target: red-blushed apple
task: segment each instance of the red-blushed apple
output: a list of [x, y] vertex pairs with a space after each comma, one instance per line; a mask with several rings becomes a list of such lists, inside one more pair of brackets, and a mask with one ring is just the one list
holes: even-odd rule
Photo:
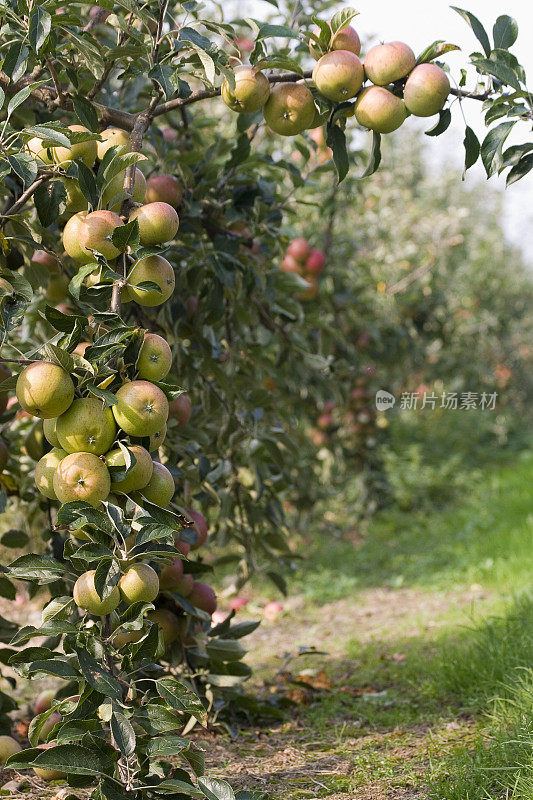
[[305, 85], [294, 83], [279, 83], [272, 88], [269, 98], [264, 107], [264, 117], [267, 124], [274, 132], [284, 136], [294, 136], [311, 127], [315, 118], [315, 106], [313, 97], [309, 89]]
[[191, 527], [194, 527], [198, 537], [195, 543], [191, 545], [191, 550], [196, 550], [203, 546], [207, 540], [208, 534], [208, 528], [206, 519], [201, 513], [191, 509], [187, 509], [187, 515], [192, 519], [192, 523]]
[[325, 265], [325, 256], [322, 250], [315, 248], [311, 250], [305, 264], [305, 268], [308, 273], [316, 274], [320, 274], [323, 270]]
[[89, 263], [93, 258], [83, 248], [81, 242], [81, 232], [83, 228], [84, 222], [88, 214], [88, 211], [81, 211], [71, 217], [67, 222], [63, 230], [63, 246], [67, 255], [71, 257], [76, 263], [81, 264]]
[[33, 254], [31, 259], [32, 263], [40, 264], [46, 268], [50, 273], [55, 273], [59, 271], [60, 267], [59, 262], [57, 258], [51, 254], [43, 250], [36, 250]]
[[[349, 25], [336, 31], [331, 37], [328, 50], [344, 50], [352, 52], [359, 57], [361, 46], [360, 37], [352, 26]], [[311, 39], [310, 44], [310, 53], [317, 61], [323, 54], [317, 46], [315, 42]], [[320, 35], [320, 28], [315, 28], [313, 32], [318, 38]], [[331, 20], [328, 23], [331, 31]]]
[[265, 605], [263, 609], [263, 614], [264, 618], [268, 621], [274, 621], [283, 611], [283, 605], [278, 601], [271, 601]]
[[310, 246], [306, 239], [299, 237], [291, 241], [287, 249], [287, 254], [299, 262], [305, 262], [310, 253]]
[[229, 606], [230, 610], [235, 610], [236, 612], [241, 610], [245, 608], [248, 603], [250, 602], [250, 598], [246, 598], [237, 596], [232, 598], [231, 598], [229, 602]]
[[423, 117], [431, 116], [442, 110], [450, 92], [450, 81], [442, 68], [432, 63], [425, 63], [415, 67], [409, 76], [404, 89], [404, 102], [409, 112], [416, 116]]
[[411, 48], [403, 42], [394, 41], [389, 43], [378, 45], [369, 50], [364, 60], [364, 69], [366, 75], [372, 83], [378, 86], [384, 86], [406, 77], [414, 68], [416, 63], [416, 58]]
[[216, 595], [212, 587], [205, 583], [201, 582], [194, 582], [192, 589], [187, 599], [197, 608], [209, 614], [213, 614], [217, 608], [217, 600]]
[[96, 507], [107, 498], [110, 492], [111, 485], [109, 472], [104, 462], [97, 455], [82, 452], [70, 454], [60, 461], [53, 478], [53, 488], [57, 498], [61, 503], [65, 503], [80, 500], [84, 501]]
[[187, 394], [182, 394], [169, 402], [169, 417], [178, 421], [178, 428], [184, 427], [190, 420], [192, 413], [192, 404], [190, 398]]
[[312, 78], [319, 92], [328, 99], [337, 103], [353, 98], [360, 90], [364, 80], [364, 73], [363, 64], [355, 53], [344, 50], [334, 50], [321, 57], [313, 69]]
[[249, 65], [239, 65], [234, 68], [235, 85], [232, 90], [226, 77], [223, 83], [221, 90], [222, 99], [227, 106], [234, 111], [245, 114], [255, 112], [263, 108], [270, 94], [270, 85], [268, 80], [262, 72]]
[[82, 249], [91, 260], [93, 259], [93, 251], [101, 253], [106, 259], [111, 260], [115, 258], [120, 254], [120, 250], [111, 242], [111, 237], [115, 229], [123, 225], [121, 218], [115, 212], [107, 210], [99, 210], [87, 214], [80, 229], [80, 244]]
[[302, 270], [301, 264], [292, 256], [287, 253], [284, 257], [280, 263], [280, 268], [282, 271], [301, 274]]
[[187, 557], [191, 550], [191, 545], [187, 542], [180, 540], [179, 536], [176, 536], [174, 544], [176, 548], [183, 556]]
[[175, 208], [179, 206], [182, 201], [183, 195], [183, 189], [181, 184], [175, 176], [168, 174], [157, 174], [149, 177], [146, 183], [146, 192], [145, 199], [146, 203], [159, 202], [164, 202]]
[[408, 112], [402, 99], [396, 96], [383, 87], [373, 86], [364, 89], [357, 98], [355, 105], [355, 116], [360, 125], [374, 131], [385, 134], [397, 130], [405, 121]]

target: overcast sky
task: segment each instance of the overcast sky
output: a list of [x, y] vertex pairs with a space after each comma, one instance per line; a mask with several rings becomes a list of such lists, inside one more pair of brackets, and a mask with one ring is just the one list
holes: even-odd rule
[[[339, 8], [353, 6], [361, 13], [352, 23], [363, 39], [374, 35], [380, 41], [401, 40], [407, 42], [417, 54], [433, 41], [442, 39], [460, 46], [462, 51], [445, 55], [453, 74], [458, 78], [470, 52], [481, 48], [466, 22], [442, 0], [346, 0]], [[499, 14], [509, 14], [517, 20], [519, 27], [518, 39], [512, 50], [526, 69], [530, 89], [533, 82], [533, 0], [455, 0], [458, 7], [468, 9], [480, 19], [492, 40], [492, 27]], [[533, 265], [533, 173], [505, 191], [506, 229], [510, 238], [522, 246]], [[463, 158], [462, 141], [464, 134], [464, 125], [456, 103], [453, 110], [454, 122], [448, 131], [439, 138], [425, 137], [429, 157], [432, 163], [455, 164], [460, 165]], [[468, 122], [481, 139], [486, 135], [480, 103], [476, 101], [465, 101], [463, 105]], [[274, 8], [264, 0], [239, 0], [239, 15], [261, 18], [261, 10], [270, 17]], [[485, 170], [479, 165], [467, 174], [467, 182], [483, 179]], [[532, 138], [525, 125], [521, 125], [522, 135], [508, 141], [513, 144]], [[500, 187], [504, 192], [505, 178], [492, 177], [489, 183], [494, 187]], [[431, 127], [432, 118], [419, 123], [409, 119], [409, 124], [419, 124], [424, 131]]]

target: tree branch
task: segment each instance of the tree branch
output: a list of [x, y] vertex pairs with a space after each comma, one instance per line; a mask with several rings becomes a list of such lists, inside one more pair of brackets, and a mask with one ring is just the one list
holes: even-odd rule
[[17, 201], [0, 216], [7, 217], [14, 215], [23, 207], [26, 202], [35, 192], [39, 186], [49, 181], [52, 176], [48, 173], [43, 173], [23, 192]]

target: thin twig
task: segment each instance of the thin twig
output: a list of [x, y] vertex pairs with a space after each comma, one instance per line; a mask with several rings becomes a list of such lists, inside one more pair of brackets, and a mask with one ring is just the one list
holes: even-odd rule
[[42, 173], [21, 195], [17, 201], [0, 216], [7, 217], [15, 214], [23, 207], [26, 202], [35, 192], [39, 186], [49, 181], [52, 176], [50, 173]]

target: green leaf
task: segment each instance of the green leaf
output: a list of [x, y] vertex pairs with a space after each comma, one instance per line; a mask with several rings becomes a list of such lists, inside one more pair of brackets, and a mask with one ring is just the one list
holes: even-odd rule
[[44, 345], [45, 352], [50, 361], [62, 367], [70, 374], [74, 368], [74, 362], [69, 352], [49, 342]]
[[487, 34], [483, 26], [477, 17], [470, 12], [451, 5], [451, 8], [457, 12], [469, 24], [487, 56], [489, 56], [491, 52], [490, 42]]
[[87, 652], [76, 648], [80, 668], [90, 686], [98, 692], [107, 697], [110, 697], [120, 702], [123, 698], [123, 688], [116, 678]]
[[85, 126], [89, 130], [95, 132], [99, 132], [99, 125], [97, 112], [93, 104], [84, 97], [78, 95], [73, 98], [74, 110], [81, 124]]
[[230, 785], [224, 781], [212, 778], [204, 777], [200, 777], [198, 780], [198, 785], [208, 800], [235, 800], [235, 795]]
[[95, 177], [93, 171], [80, 160], [76, 161], [78, 172], [78, 180], [79, 186], [85, 198], [86, 198], [93, 209], [97, 207], [99, 198], [99, 193]]
[[346, 27], [355, 17], [359, 15], [358, 11], [352, 8], [344, 8], [344, 9], [334, 14], [330, 21], [331, 30], [333, 34]]
[[507, 177], [506, 185], [509, 186], [521, 179], [533, 169], [533, 154], [530, 153], [521, 158], [519, 162], [511, 169]]
[[8, 155], [8, 161], [14, 172], [18, 175], [26, 188], [34, 181], [37, 176], [38, 172], [37, 164], [31, 155], [22, 153], [15, 155]]
[[151, 758], [155, 758], [159, 759], [164, 757], [178, 755], [181, 751], [190, 748], [190, 741], [182, 737], [174, 735], [159, 737], [150, 740], [147, 745], [147, 755]]
[[51, 30], [51, 15], [46, 11], [42, 5], [34, 5], [29, 17], [29, 40], [31, 46], [37, 53], [45, 43]]
[[138, 249], [140, 242], [139, 224], [136, 218], [122, 226], [116, 227], [113, 231], [111, 238], [113, 245], [122, 252], [125, 252], [128, 248], [134, 252]]
[[175, 92], [175, 88], [172, 82], [172, 78], [174, 73], [174, 68], [168, 64], [157, 64], [148, 72], [148, 77], [156, 82], [160, 87], [166, 99], [171, 98]]
[[38, 187], [34, 194], [34, 201], [39, 219], [43, 227], [48, 227], [57, 222], [60, 212], [61, 206], [66, 202], [66, 190], [64, 184], [58, 180], [42, 184]]
[[50, 556], [33, 554], [28, 554], [20, 557], [13, 562], [8, 568], [7, 574], [13, 578], [23, 580], [38, 580], [42, 583], [49, 583], [63, 577], [65, 573], [65, 565]]
[[503, 160], [502, 152], [504, 144], [515, 123], [515, 121], [502, 123], [489, 131], [481, 146], [481, 157], [488, 177], [502, 170]]
[[509, 49], [515, 42], [518, 36], [518, 25], [515, 19], [507, 15], [502, 15], [497, 18], [493, 28], [494, 46], [496, 48]]
[[28, 543], [29, 539], [28, 534], [21, 530], [16, 530], [12, 529], [5, 532], [0, 539], [0, 543], [4, 546], [10, 548], [22, 548]]
[[446, 108], [439, 112], [439, 119], [437, 123], [432, 128], [424, 132], [428, 136], [438, 136], [445, 132], [450, 125], [452, 118], [450, 109]]
[[466, 125], [464, 142], [463, 142], [465, 149], [465, 172], [472, 166], [475, 164], [478, 159], [480, 151], [480, 143], [474, 131], [468, 126]]
[[343, 130], [338, 125], [328, 125], [327, 130], [326, 142], [328, 147], [332, 149], [334, 163], [337, 171], [338, 179], [339, 184], [346, 176], [349, 169], [349, 161], [346, 143], [346, 138]]
[[43, 769], [63, 771], [72, 775], [81, 775], [94, 776], [110, 771], [110, 766], [99, 749], [86, 747], [75, 744], [55, 745], [45, 751], [38, 748], [27, 749], [9, 758], [9, 767], [13, 769], [25, 769], [29, 767], [38, 767]]
[[260, 26], [256, 39], [260, 40], [270, 38], [276, 38], [301, 39], [300, 33], [287, 26], [265, 23]]
[[79, 299], [84, 280], [90, 274], [100, 268], [97, 262], [92, 262], [92, 263], [80, 266], [70, 282], [69, 287], [69, 292], [75, 299]]
[[223, 639], [219, 638], [208, 642], [206, 648], [209, 657], [216, 661], [229, 662], [239, 661], [243, 658], [247, 651], [239, 642], [233, 639]]
[[111, 730], [115, 743], [119, 750], [124, 756], [129, 757], [135, 752], [136, 740], [135, 732], [130, 722], [122, 713], [114, 711], [112, 714], [110, 724]]
[[118, 401], [115, 395], [110, 391], [106, 389], [102, 389], [91, 383], [86, 386], [88, 392], [100, 398], [104, 401], [106, 406], [110, 407], [116, 404]]
[[75, 610], [75, 604], [73, 598], [70, 596], [60, 596], [52, 599], [43, 609], [41, 619], [43, 625], [47, 624], [50, 620], [57, 619], [62, 619], [67, 620]]
[[303, 75], [303, 70], [298, 61], [288, 56], [273, 54], [262, 59], [255, 63], [253, 66], [260, 70], [265, 69], [278, 69], [287, 70], [298, 74]]
[[472, 63], [477, 69], [483, 73], [492, 75], [504, 84], [512, 87], [519, 91], [521, 90], [521, 85], [517, 75], [512, 68], [502, 62], [491, 59], [472, 58]]
[[115, 559], [110, 560], [102, 559], [96, 568], [94, 580], [94, 585], [97, 593], [101, 600], [105, 600], [117, 585], [121, 574], [120, 566]]
[[4, 58], [2, 70], [13, 82], [17, 82], [26, 70], [26, 66], [29, 53], [29, 50], [22, 41], [17, 41], [10, 46]]
[[427, 63], [443, 55], [448, 52], [462, 49], [458, 46], [450, 43], [447, 43], [443, 40], [437, 40], [427, 47], [417, 58], [416, 64]]
[[207, 714], [205, 709], [197, 695], [183, 683], [174, 678], [169, 677], [160, 679], [156, 683], [157, 691], [174, 709], [185, 712], [196, 718], [204, 727], [207, 723]]
[[373, 130], [372, 135], [372, 146], [369, 161], [367, 166], [361, 177], [362, 178], [368, 177], [376, 172], [380, 165], [381, 161], [381, 134]]

